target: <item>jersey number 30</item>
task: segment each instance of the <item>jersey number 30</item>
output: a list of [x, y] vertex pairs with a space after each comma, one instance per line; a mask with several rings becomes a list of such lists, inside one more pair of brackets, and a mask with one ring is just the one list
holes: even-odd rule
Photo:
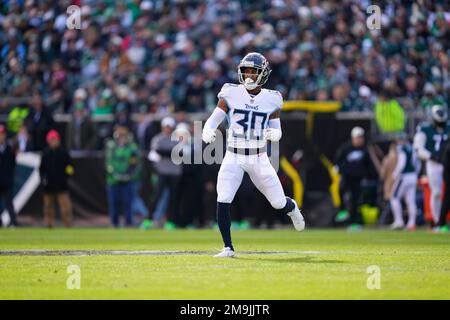
[[[243, 118], [235, 122], [243, 127], [242, 133], [238, 133], [233, 131], [233, 136], [239, 138], [243, 138], [247, 140], [251, 140], [255, 139], [259, 140], [261, 137], [262, 129], [264, 128], [267, 117], [267, 113], [239, 109], [235, 109], [233, 114], [242, 114]], [[260, 128], [255, 128], [256, 121], [257, 117], [261, 119], [260, 124]], [[248, 138], [248, 132], [250, 132], [250, 136]]]

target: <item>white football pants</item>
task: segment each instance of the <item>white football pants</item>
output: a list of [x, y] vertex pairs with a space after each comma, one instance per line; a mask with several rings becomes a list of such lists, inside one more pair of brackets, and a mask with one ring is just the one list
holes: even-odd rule
[[227, 151], [222, 163], [218, 174], [217, 187], [217, 201], [224, 203], [231, 203], [241, 183], [243, 177], [244, 171], [247, 172], [250, 178], [259, 191], [263, 194], [275, 209], [282, 209], [286, 204], [286, 197], [280, 181], [277, 174], [270, 161], [266, 152], [254, 155], [242, 155]]
[[441, 201], [443, 182], [443, 165], [434, 161], [428, 160], [426, 163], [426, 172], [429, 184], [431, 191], [431, 199], [430, 203], [433, 219], [435, 223], [438, 223], [440, 215], [442, 200]]
[[397, 224], [403, 225], [404, 223], [402, 212], [401, 200], [404, 199], [405, 200], [408, 212], [408, 227], [415, 226], [417, 212], [416, 199], [417, 177], [416, 173], [408, 173], [406, 174], [402, 174], [394, 183], [393, 188], [393, 192], [390, 201], [391, 208], [394, 216], [394, 223]]

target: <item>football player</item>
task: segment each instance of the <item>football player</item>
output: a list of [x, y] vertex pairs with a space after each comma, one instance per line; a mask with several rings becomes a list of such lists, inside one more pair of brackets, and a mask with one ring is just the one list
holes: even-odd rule
[[398, 137], [396, 149], [397, 155], [397, 160], [395, 168], [391, 175], [394, 182], [392, 194], [390, 200], [391, 207], [394, 217], [394, 221], [390, 228], [392, 229], [397, 230], [405, 228], [402, 212], [401, 200], [404, 199], [408, 210], [408, 215], [407, 230], [412, 231], [416, 230], [416, 219], [417, 211], [416, 202], [417, 176], [420, 169], [420, 163], [417, 158], [416, 152], [408, 140], [405, 133], [403, 133]]
[[434, 226], [438, 223], [441, 209], [441, 197], [443, 182], [443, 177], [442, 152], [444, 146], [450, 132], [450, 125], [447, 121], [448, 117], [447, 107], [440, 105], [433, 105], [431, 112], [432, 122], [426, 122], [419, 124], [414, 139], [414, 146], [420, 159], [426, 161], [426, 172], [431, 191], [431, 208]]
[[283, 102], [280, 92], [261, 88], [267, 81], [271, 71], [267, 59], [259, 53], [249, 53], [241, 61], [238, 67], [239, 84], [225, 83], [218, 95], [219, 103], [203, 127], [202, 138], [205, 143], [215, 142], [217, 126], [226, 118], [228, 123], [227, 138], [227, 150], [218, 173], [217, 186], [217, 216], [219, 228], [224, 244], [224, 249], [214, 257], [235, 257], [235, 251], [232, 243], [230, 228], [231, 223], [230, 214], [230, 205], [241, 183], [244, 172], [247, 172], [254, 184], [264, 195], [273, 207], [281, 214], [287, 214], [291, 218], [296, 230], [301, 231], [305, 228], [305, 221], [295, 201], [285, 195], [283, 189], [276, 172], [272, 166], [266, 152], [266, 141], [280, 141], [282, 134], [280, 119], [280, 112]]

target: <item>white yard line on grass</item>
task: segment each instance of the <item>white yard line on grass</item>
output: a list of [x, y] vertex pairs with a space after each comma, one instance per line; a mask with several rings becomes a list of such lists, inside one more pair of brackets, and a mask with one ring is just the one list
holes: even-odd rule
[[[23, 256], [81, 256], [104, 255], [209, 255], [215, 253], [212, 251], [173, 251], [151, 250], [134, 251], [118, 250], [2, 250], [0, 252], [0, 256], [17, 256], [15, 255]], [[288, 254], [318, 254], [322, 252], [318, 251], [239, 251], [239, 254], [261, 254], [265, 255]]]

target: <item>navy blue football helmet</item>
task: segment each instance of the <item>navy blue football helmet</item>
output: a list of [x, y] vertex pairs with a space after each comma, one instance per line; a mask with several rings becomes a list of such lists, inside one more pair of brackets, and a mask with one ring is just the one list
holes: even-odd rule
[[[241, 61], [239, 64], [238, 69], [239, 83], [243, 84], [248, 89], [252, 89], [257, 86], [263, 86], [267, 81], [271, 72], [270, 68], [269, 63], [265, 57], [259, 53], [253, 52], [247, 54]], [[247, 86], [248, 83], [245, 82], [244, 75], [244, 68], [253, 68], [257, 69], [257, 80], [248, 87]]]

